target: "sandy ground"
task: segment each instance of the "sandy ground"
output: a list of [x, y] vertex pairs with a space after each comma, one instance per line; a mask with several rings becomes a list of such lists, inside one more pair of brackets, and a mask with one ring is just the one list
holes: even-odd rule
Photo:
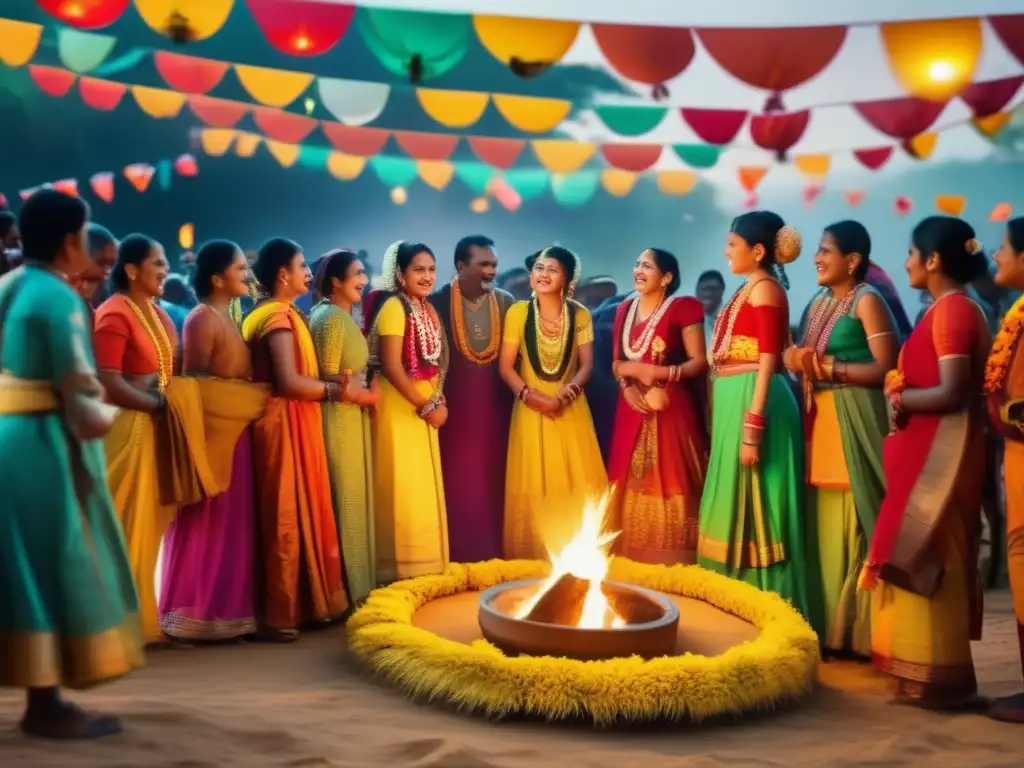
[[[598, 731], [588, 727], [519, 722], [496, 723], [411, 701], [366, 676], [346, 655], [342, 629], [305, 634], [295, 646], [247, 645], [160, 651], [150, 654], [148, 667], [128, 679], [77, 697], [89, 706], [124, 715], [125, 734], [95, 743], [51, 744], [23, 740], [14, 728], [22, 702], [17, 692], [0, 692], [0, 766], [44, 768], [217, 768], [235, 766], [441, 768], [654, 768], [690, 766], [913, 766], [971, 768], [1024, 765], [1024, 727], [997, 723], [979, 715], [942, 715], [889, 705], [885, 679], [867, 667], [850, 664], [823, 665], [818, 692], [796, 709], [726, 725], [646, 728], [629, 731]], [[1008, 593], [989, 594], [984, 640], [975, 647], [975, 658], [983, 695], [997, 696], [1015, 692], [1021, 680], [1014, 621]]]

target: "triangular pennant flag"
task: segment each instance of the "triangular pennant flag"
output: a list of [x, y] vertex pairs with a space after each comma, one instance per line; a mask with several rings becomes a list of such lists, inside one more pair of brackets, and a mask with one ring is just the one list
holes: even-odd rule
[[112, 203], [115, 193], [113, 172], [101, 172], [93, 175], [90, 180], [90, 186], [94, 194], [101, 200], [107, 203]]
[[949, 216], [960, 216], [963, 212], [966, 206], [966, 197], [959, 195], [941, 194], [936, 196], [935, 201], [935, 207], [939, 212]]
[[79, 196], [78, 187], [78, 181], [72, 178], [53, 182], [53, 189], [64, 194], [75, 197]]
[[1012, 216], [1013, 212], [1013, 208], [1011, 204], [1003, 201], [995, 206], [989, 216], [989, 220], [993, 222], [1007, 222]]
[[138, 163], [127, 166], [124, 170], [124, 175], [138, 192], [142, 192], [146, 191], [154, 174], [156, 169], [151, 165], [144, 163]]
[[895, 197], [894, 202], [894, 209], [897, 215], [904, 216], [910, 213], [913, 208], [913, 203], [911, 198], [903, 195]]
[[802, 199], [806, 206], [812, 207], [824, 190], [823, 186], [819, 184], [812, 184], [805, 186], [802, 190]]
[[195, 177], [198, 173], [198, 167], [196, 158], [190, 154], [181, 154], [174, 162], [174, 169], [177, 174], [184, 177]]
[[844, 198], [847, 204], [852, 207], [857, 207], [862, 203], [866, 196], [866, 191], [853, 189], [844, 191]]

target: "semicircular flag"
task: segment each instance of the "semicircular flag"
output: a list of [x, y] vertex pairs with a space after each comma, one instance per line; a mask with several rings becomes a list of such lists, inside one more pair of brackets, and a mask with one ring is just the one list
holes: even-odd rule
[[367, 127], [347, 126], [336, 123], [321, 123], [321, 130], [336, 150], [345, 154], [366, 157], [375, 156], [382, 150], [392, 133], [384, 129]]
[[797, 155], [794, 159], [794, 164], [801, 173], [806, 177], [813, 180], [819, 180], [828, 175], [831, 165], [831, 155], [827, 154], [807, 154], [803, 155]]
[[380, 155], [369, 158], [370, 166], [381, 182], [388, 188], [404, 188], [411, 184], [418, 176], [417, 161], [408, 158]]
[[527, 168], [511, 170], [504, 174], [504, 179], [521, 197], [523, 201], [535, 199], [541, 195], [548, 187], [551, 177], [545, 169]]
[[887, 100], [860, 102], [855, 103], [854, 107], [865, 120], [879, 131], [893, 138], [904, 140], [925, 132], [933, 125], [946, 107], [945, 102], [936, 102], [916, 97], [908, 97]]
[[592, 199], [598, 188], [600, 179], [599, 172], [595, 170], [586, 170], [568, 174], [554, 173], [551, 179], [551, 188], [553, 196], [560, 205], [570, 208], [584, 205]]
[[946, 102], [971, 82], [981, 56], [983, 41], [981, 20], [977, 18], [948, 18], [917, 21], [888, 22], [880, 25], [879, 30], [890, 68], [898, 81], [910, 95], [938, 102]]
[[408, 78], [410, 82], [417, 83], [439, 77], [449, 71], [461, 61], [468, 49], [472, 30], [472, 19], [467, 15], [361, 7], [356, 16], [356, 25], [368, 48], [382, 66], [395, 75]]
[[701, 140], [712, 145], [725, 145], [733, 142], [747, 120], [747, 112], [738, 110], [680, 108], [680, 113], [683, 119]]
[[398, 144], [404, 152], [412, 158], [418, 160], [432, 160], [436, 161], [447, 160], [455, 150], [461, 137], [456, 134], [431, 133], [414, 131], [397, 130], [392, 132]]
[[174, 162], [174, 171], [179, 175], [185, 177], [194, 177], [198, 175], [199, 170], [197, 160], [193, 155], [187, 153], [178, 156]]
[[250, 96], [256, 101], [266, 106], [283, 108], [294, 102], [309, 86], [315, 77], [311, 74], [246, 65], [235, 64], [234, 69], [240, 83]]
[[227, 153], [236, 139], [238, 133], [232, 129], [212, 128], [205, 128], [200, 131], [200, 147], [205, 154], [212, 156], [221, 156]]
[[484, 163], [471, 161], [456, 163], [454, 171], [456, 177], [471, 191], [479, 195], [486, 195], [491, 181], [495, 174], [494, 169]]
[[690, 193], [694, 188], [698, 180], [698, 176], [694, 172], [686, 170], [672, 170], [668, 171], [662, 171], [657, 174], [657, 185], [659, 190], [664, 194], [671, 196], [684, 196]]
[[528, 133], [546, 133], [556, 128], [571, 112], [573, 104], [570, 100], [494, 93], [491, 98], [496, 108], [506, 121], [519, 130]]
[[297, 145], [265, 139], [262, 143], [282, 168], [289, 168], [294, 166], [299, 159], [302, 151], [301, 147]]
[[245, 132], [239, 132], [234, 144], [234, 153], [237, 157], [244, 158], [249, 158], [254, 156], [263, 141], [262, 135]]
[[938, 133], [923, 133], [918, 135], [904, 140], [901, 145], [906, 153], [915, 160], [927, 160], [932, 156], [937, 145], [938, 139]]
[[765, 104], [764, 112], [783, 111], [782, 93], [806, 82], [819, 73], [835, 58], [845, 42], [847, 31], [845, 26], [793, 28], [735, 28], [697, 29], [696, 33], [705, 49], [719, 65], [737, 79], [749, 85], [772, 92]]
[[873, 171], [879, 170], [888, 162], [892, 155], [894, 150], [893, 146], [884, 146], [884, 147], [860, 149], [853, 152], [855, 158], [866, 168]]
[[266, 107], [254, 107], [251, 112], [255, 125], [269, 138], [283, 143], [298, 144], [307, 138], [317, 127], [319, 121], [306, 116]]
[[118, 107], [128, 87], [121, 83], [87, 77], [81, 77], [78, 82], [79, 95], [84, 103], [91, 108], [103, 111], [113, 111]]
[[592, 24], [591, 28], [599, 48], [607, 61], [618, 73], [631, 80], [652, 86], [652, 96], [656, 99], [665, 98], [668, 94], [665, 83], [683, 72], [691, 63], [695, 55], [696, 47], [692, 32], [689, 28], [606, 24]]
[[1022, 64], [1024, 64], [1024, 14], [991, 16], [986, 19], [989, 25], [1009, 52]]
[[609, 130], [621, 136], [628, 137], [634, 137], [646, 134], [656, 129], [664, 119], [669, 110], [665, 107], [649, 105], [596, 105], [593, 110]]
[[540, 139], [530, 141], [534, 153], [539, 162], [551, 173], [572, 174], [581, 168], [593, 155], [596, 150], [595, 144], [562, 139]]
[[187, 99], [190, 111], [206, 125], [212, 128], [227, 129], [232, 128], [250, 111], [250, 105], [240, 102], [200, 95], [191, 95]]
[[755, 193], [757, 188], [769, 170], [767, 166], [742, 166], [737, 169], [738, 179], [742, 188], [751, 195]]
[[220, 30], [228, 19], [234, 4], [234, 0], [134, 0], [135, 7], [143, 21], [153, 30], [178, 42], [194, 42], [207, 39]]
[[365, 157], [348, 155], [337, 151], [331, 151], [327, 158], [326, 167], [329, 173], [337, 179], [341, 181], [350, 181], [359, 177], [363, 171], [367, 161]]
[[605, 160], [614, 168], [635, 173], [640, 173], [648, 170], [657, 163], [662, 153], [663, 146], [659, 144], [601, 144], [601, 152]]
[[337, 120], [347, 125], [361, 126], [376, 120], [386, 107], [391, 91], [391, 85], [379, 83], [320, 77], [317, 81], [317, 89], [321, 103]]
[[186, 101], [186, 94], [171, 90], [132, 85], [130, 89], [137, 106], [148, 116], [158, 119], [166, 119], [178, 117]]
[[207, 94], [220, 83], [228, 70], [230, 63], [165, 51], [155, 51], [153, 55], [154, 64], [162, 79], [174, 90], [190, 94]]
[[775, 113], [763, 115], [756, 115], [751, 118], [749, 131], [752, 139], [757, 146], [774, 152], [780, 161], [785, 161], [788, 152], [803, 136], [809, 124], [811, 114], [809, 110], [793, 113]]
[[976, 118], [982, 118], [997, 114], [1006, 108], [1014, 98], [1024, 83], [1024, 75], [1017, 75], [1012, 77], [991, 81], [974, 83], [967, 86], [960, 92], [959, 96], [970, 108]]
[[251, 15], [266, 38], [274, 48], [284, 53], [297, 56], [314, 56], [324, 53], [334, 47], [349, 28], [356, 13], [355, 5], [319, 2], [311, 0], [245, 0]]
[[31, 77], [39, 89], [51, 97], [63, 97], [67, 95], [76, 81], [77, 77], [74, 73], [61, 68], [49, 66], [30, 64], [28, 68]]
[[496, 59], [509, 67], [516, 76], [529, 77], [538, 75], [563, 58], [576, 40], [581, 24], [575, 21], [510, 17], [476, 14], [472, 21], [478, 38], [486, 50]]
[[625, 197], [633, 190], [640, 175], [635, 173], [614, 168], [609, 168], [601, 171], [601, 186], [607, 193], [615, 197]]
[[449, 184], [454, 174], [455, 168], [452, 163], [445, 161], [438, 161], [422, 160], [417, 162], [417, 169], [420, 179], [429, 186], [438, 191], [443, 191]]
[[426, 114], [436, 122], [449, 128], [465, 128], [478, 122], [490, 101], [490, 94], [483, 92], [418, 88], [415, 91], [418, 102]]
[[42, 25], [0, 18], [0, 63], [10, 67], [21, 67], [28, 63], [36, 53], [42, 36], [43, 29]]
[[967, 201], [966, 197], [961, 195], [945, 194], [938, 194], [935, 199], [935, 208], [941, 213], [949, 216], [953, 216], [957, 217], [962, 215], [966, 207]]
[[506, 170], [512, 168], [516, 163], [526, 145], [525, 140], [519, 139], [484, 137], [478, 136], [467, 137], [469, 146], [479, 160], [495, 168]]
[[48, 13], [67, 25], [81, 29], [95, 29], [108, 26], [116, 21], [126, 10], [129, 4], [129, 0], [36, 0], [41, 8]]
[[100, 66], [107, 58], [116, 44], [117, 40], [114, 36], [81, 31], [73, 28], [63, 28], [58, 31], [57, 40], [58, 56], [62, 64], [67, 68], [79, 74], [88, 73]]
[[713, 167], [717, 164], [722, 151], [719, 146], [707, 144], [673, 144], [673, 150], [682, 161], [692, 168], [699, 169], [705, 169]]
[[1013, 113], [1009, 111], [1005, 112], [1000, 112], [982, 117], [976, 117], [971, 120], [972, 124], [979, 133], [986, 138], [993, 139], [1006, 127], [1012, 117]]

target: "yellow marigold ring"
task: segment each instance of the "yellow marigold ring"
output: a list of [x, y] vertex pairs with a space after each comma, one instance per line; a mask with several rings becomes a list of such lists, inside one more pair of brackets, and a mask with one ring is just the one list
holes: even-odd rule
[[414, 612], [431, 601], [469, 591], [481, 591], [505, 582], [546, 576], [551, 566], [541, 561], [500, 561], [451, 565], [445, 574], [413, 578], [374, 591], [362, 608], [348, 620], [348, 649], [373, 670], [413, 696], [441, 701], [490, 716], [528, 714], [555, 720], [584, 717], [602, 726], [622, 721], [691, 720], [772, 708], [810, 694], [820, 659], [818, 638], [799, 613], [779, 596], [694, 566], [656, 566], [615, 558], [607, 578], [664, 593], [703, 601], [752, 624], [759, 632], [757, 639], [734, 646], [716, 657], [688, 654], [645, 661], [636, 657], [591, 662], [549, 657], [509, 657], [483, 639], [466, 645], [412, 624]]

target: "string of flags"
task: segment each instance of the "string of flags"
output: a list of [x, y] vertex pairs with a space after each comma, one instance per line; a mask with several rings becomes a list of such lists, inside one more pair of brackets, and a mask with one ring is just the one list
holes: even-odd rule
[[[196, 177], [199, 172], [198, 162], [192, 154], [185, 153], [172, 159], [161, 159], [154, 164], [146, 163], [132, 163], [122, 169], [121, 174], [138, 193], [145, 193], [150, 187], [155, 178], [160, 191], [169, 191], [174, 175], [182, 177]], [[117, 174], [113, 171], [102, 171], [93, 174], [87, 181], [88, 186], [94, 196], [105, 203], [113, 203], [115, 196]], [[49, 182], [19, 191], [20, 199], [25, 200], [40, 189], [49, 188], [74, 196], [80, 196], [80, 181], [76, 178], [71, 177]]]

